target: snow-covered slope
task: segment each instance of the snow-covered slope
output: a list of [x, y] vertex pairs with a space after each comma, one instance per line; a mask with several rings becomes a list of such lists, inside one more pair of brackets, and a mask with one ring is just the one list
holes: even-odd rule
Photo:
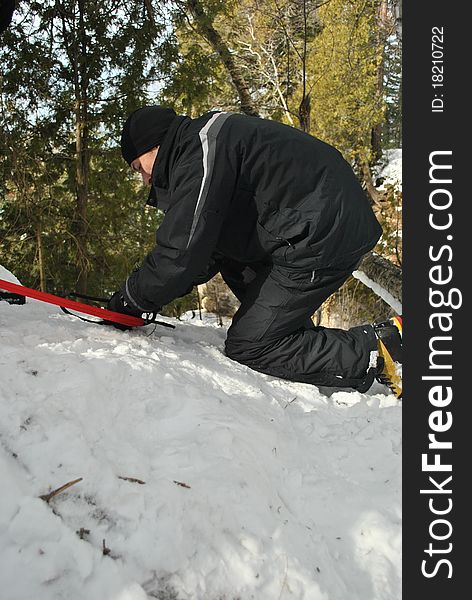
[[[400, 575], [401, 529], [401, 404], [378, 383], [365, 395], [351, 391], [331, 391], [261, 375], [227, 359], [223, 353], [224, 330], [212, 322], [176, 322], [176, 330], [149, 327], [129, 332], [83, 323], [46, 304], [29, 300], [25, 306], [12, 306], [0, 301], [0, 447], [0, 596], [6, 600], [140, 600], [156, 598], [163, 600], [398, 600], [401, 596]], [[78, 477], [83, 479], [47, 502], [39, 497]]]

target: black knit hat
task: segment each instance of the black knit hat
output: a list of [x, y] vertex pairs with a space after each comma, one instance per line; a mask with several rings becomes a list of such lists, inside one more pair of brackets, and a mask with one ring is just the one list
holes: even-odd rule
[[124, 125], [121, 137], [121, 149], [123, 158], [130, 164], [138, 157], [144, 154], [162, 143], [169, 128], [172, 122], [177, 116], [174, 110], [170, 108], [164, 108], [160, 106], [155, 105], [143, 107], [130, 114]]

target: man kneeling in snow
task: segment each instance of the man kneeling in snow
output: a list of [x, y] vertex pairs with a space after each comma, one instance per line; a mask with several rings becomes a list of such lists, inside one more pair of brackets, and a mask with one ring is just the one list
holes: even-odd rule
[[170, 108], [148, 106], [131, 113], [124, 126], [121, 139], [122, 156], [151, 188], [148, 203], [163, 210], [165, 215], [156, 235], [156, 246], [109, 301], [109, 309], [135, 315], [155, 311], [176, 298], [189, 292], [192, 286], [206, 282], [218, 272], [241, 302], [229, 328], [226, 343], [227, 356], [258, 371], [286, 379], [326, 386], [349, 387], [362, 391], [369, 388], [375, 377], [388, 382], [397, 396], [401, 396], [401, 382], [393, 363], [400, 360], [401, 337], [395, 323], [387, 322], [377, 326], [364, 325], [346, 330], [315, 327], [310, 318], [326, 299], [342, 285], [380, 238], [381, 228], [351, 168], [336, 149], [299, 130], [273, 121], [227, 112], [209, 112], [196, 119], [178, 115]]

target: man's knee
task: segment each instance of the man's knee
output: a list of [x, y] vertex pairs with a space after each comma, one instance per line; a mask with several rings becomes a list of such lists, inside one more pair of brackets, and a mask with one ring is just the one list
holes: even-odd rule
[[238, 362], [242, 362], [239, 358], [244, 357], [245, 353], [245, 348], [250, 344], [243, 341], [235, 339], [235, 336], [228, 334], [227, 338], [225, 342], [225, 352], [228, 357]]
[[225, 344], [225, 354], [231, 359], [242, 364], [250, 365], [259, 360], [264, 351], [266, 344], [262, 343], [257, 343], [250, 339], [244, 338], [232, 333], [230, 328]]

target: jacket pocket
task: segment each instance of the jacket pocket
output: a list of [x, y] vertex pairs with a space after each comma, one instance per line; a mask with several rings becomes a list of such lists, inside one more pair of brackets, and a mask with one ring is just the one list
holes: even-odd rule
[[309, 237], [311, 225], [311, 219], [301, 212], [295, 209], [289, 208], [282, 208], [279, 210], [273, 211], [265, 215], [261, 218], [259, 223], [262, 229], [275, 239], [284, 243], [289, 246], [293, 246]]

